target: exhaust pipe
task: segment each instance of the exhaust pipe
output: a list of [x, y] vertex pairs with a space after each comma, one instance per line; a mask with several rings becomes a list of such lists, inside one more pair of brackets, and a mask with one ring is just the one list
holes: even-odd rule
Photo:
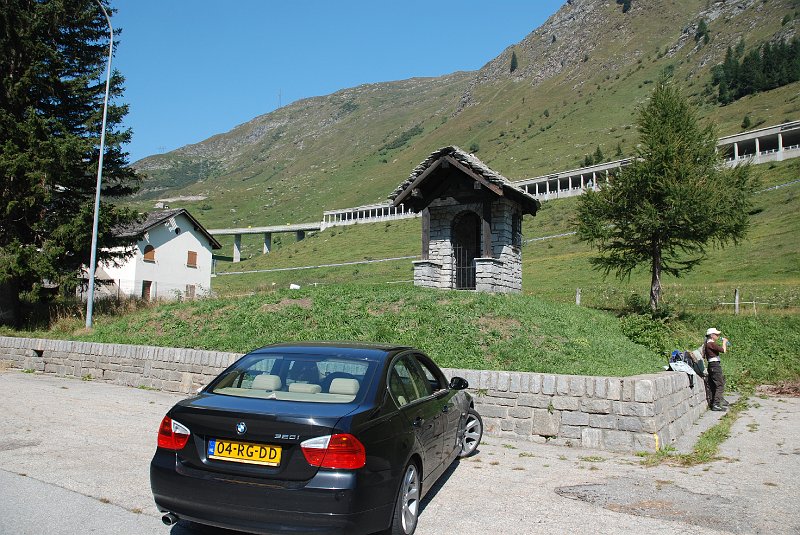
[[167, 526], [171, 526], [175, 524], [179, 521], [179, 517], [173, 513], [167, 513], [162, 516], [162, 520], [163, 524]]

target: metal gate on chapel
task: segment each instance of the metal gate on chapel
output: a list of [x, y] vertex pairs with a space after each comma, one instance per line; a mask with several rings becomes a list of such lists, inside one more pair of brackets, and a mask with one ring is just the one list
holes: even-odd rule
[[475, 258], [479, 257], [480, 245], [480, 218], [473, 212], [467, 212], [454, 220], [452, 231], [453, 273], [455, 289], [472, 290], [476, 289], [476, 271]]

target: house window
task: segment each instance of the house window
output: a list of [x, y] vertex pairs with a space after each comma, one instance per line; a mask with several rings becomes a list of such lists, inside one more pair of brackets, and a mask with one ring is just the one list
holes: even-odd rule
[[185, 298], [189, 299], [193, 299], [195, 298], [196, 286], [194, 285], [186, 285], [185, 292]]
[[151, 245], [147, 244], [149, 245], [146, 245], [143, 252], [144, 252], [144, 261], [147, 262], [154, 263], [155, 261], [155, 248]]
[[188, 251], [187, 260], [187, 267], [196, 268], [197, 266], [197, 252], [195, 251]]

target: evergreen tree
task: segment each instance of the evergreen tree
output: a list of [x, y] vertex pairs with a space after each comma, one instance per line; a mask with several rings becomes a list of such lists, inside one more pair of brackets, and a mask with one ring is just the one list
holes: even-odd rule
[[708, 246], [737, 243], [746, 235], [751, 195], [755, 186], [747, 167], [725, 168], [716, 152], [716, 136], [712, 126], [701, 127], [696, 112], [676, 88], [663, 82], [658, 83], [648, 102], [639, 112], [638, 127], [640, 138], [636, 159], [628, 166], [623, 168], [610, 184], [595, 192], [590, 191], [580, 198], [577, 217], [578, 238], [595, 246], [599, 254], [590, 261], [596, 268], [626, 279], [638, 266], [649, 266], [651, 274], [650, 307], [655, 312], [661, 301], [661, 273], [678, 276], [692, 269], [703, 260]]
[[516, 70], [518, 66], [518, 62], [517, 57], [515, 51], [512, 51], [512, 54], [510, 64], [510, 72], [512, 73]]
[[701, 19], [698, 25], [695, 35], [695, 41], [698, 42], [702, 39], [706, 45], [709, 41], [709, 32], [707, 24], [704, 19]]
[[593, 160], [595, 164], [598, 164], [603, 162], [605, 158], [603, 153], [599, 145], [598, 145], [594, 154]]
[[761, 59], [758, 50], [751, 50], [744, 58], [739, 69], [737, 83], [737, 87], [734, 98], [738, 99], [750, 94], [760, 91], [764, 86], [763, 74], [760, 67]]
[[[20, 297], [43, 299], [42, 282], [57, 283], [65, 294], [75, 290], [82, 265], [88, 265], [90, 257], [94, 202], [109, 37], [106, 19], [96, 3], [90, 0], [5, 0], [0, 20], [0, 194], [0, 322], [18, 322]], [[103, 197], [107, 199], [132, 193], [138, 186], [138, 177], [128, 165], [128, 156], [121, 146], [130, 139], [131, 131], [119, 128], [128, 107], [109, 102], [103, 174]], [[98, 248], [110, 248], [121, 244], [109, 229], [133, 221], [136, 214], [104, 202], [101, 211]], [[111, 81], [111, 98], [122, 95], [123, 78], [115, 71]], [[111, 259], [112, 253], [98, 252], [98, 259]]]
[[740, 41], [735, 49], [728, 48], [724, 62], [712, 68], [712, 85], [718, 86], [718, 99], [720, 103], [726, 104], [748, 95], [780, 87], [800, 80], [800, 41], [796, 38], [789, 44], [782, 42], [765, 44], [744, 55], [744, 42]]

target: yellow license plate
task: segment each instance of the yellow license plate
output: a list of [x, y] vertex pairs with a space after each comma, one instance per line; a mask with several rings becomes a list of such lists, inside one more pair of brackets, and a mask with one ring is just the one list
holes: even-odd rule
[[280, 446], [272, 446], [261, 444], [239, 442], [220, 439], [210, 439], [208, 443], [207, 457], [212, 459], [252, 464], [274, 466], [278, 466], [280, 462], [282, 450]]

